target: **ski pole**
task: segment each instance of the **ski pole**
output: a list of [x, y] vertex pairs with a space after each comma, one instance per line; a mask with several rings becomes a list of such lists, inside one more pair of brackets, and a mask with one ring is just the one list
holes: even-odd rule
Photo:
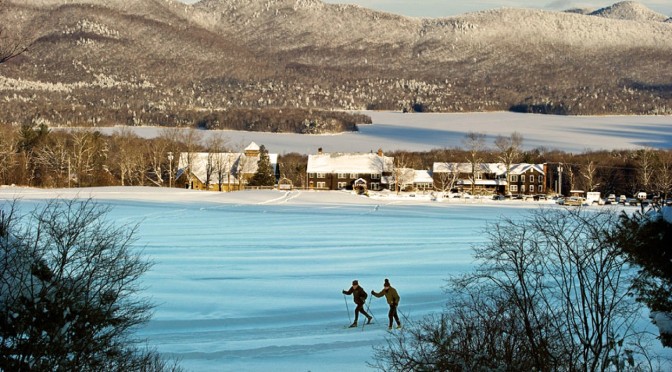
[[[372, 296], [370, 297], [369, 298], [368, 304], [367, 306], [366, 313], [373, 318], [376, 322], [377, 324], [377, 320], [370, 312], [370, 308], [371, 300], [373, 296]], [[362, 332], [364, 330], [364, 326], [368, 323], [368, 319], [367, 321], [363, 322], [362, 328]]]
[[370, 312], [370, 307], [372, 299], [373, 296], [372, 295], [369, 299], [369, 303], [368, 303], [366, 311], [370, 314], [368, 315], [371, 315], [376, 322], [378, 322], [376, 317]]
[[343, 295], [346, 306], [346, 310], [348, 314], [349, 322], [351, 322], [351, 316], [350, 318], [349, 308], [346, 296], [344, 293]]

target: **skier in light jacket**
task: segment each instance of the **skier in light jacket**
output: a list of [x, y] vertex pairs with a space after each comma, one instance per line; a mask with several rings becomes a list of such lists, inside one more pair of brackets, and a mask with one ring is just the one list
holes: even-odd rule
[[373, 290], [371, 292], [372, 295], [378, 298], [385, 296], [390, 309], [388, 313], [389, 323], [388, 330], [391, 330], [393, 325], [393, 320], [396, 321], [398, 330], [402, 326], [398, 316], [397, 311], [397, 307], [400, 301], [400, 297], [396, 289], [391, 286], [388, 279], [384, 279], [384, 288], [378, 293]]
[[367, 318], [367, 324], [371, 323], [372, 316], [369, 315], [364, 309], [364, 305], [368, 296], [363, 288], [359, 286], [358, 281], [354, 280], [352, 283], [352, 287], [348, 290], [343, 290], [342, 293], [346, 295], [353, 295], [353, 300], [356, 305], [354, 322], [349, 327], [357, 327], [359, 312]]

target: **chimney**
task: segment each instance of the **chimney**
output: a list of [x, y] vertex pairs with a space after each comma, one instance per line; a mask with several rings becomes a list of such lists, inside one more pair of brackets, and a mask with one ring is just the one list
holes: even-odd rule
[[379, 148], [377, 154], [379, 154], [377, 155], [381, 157], [383, 156], [383, 152], [382, 148]]

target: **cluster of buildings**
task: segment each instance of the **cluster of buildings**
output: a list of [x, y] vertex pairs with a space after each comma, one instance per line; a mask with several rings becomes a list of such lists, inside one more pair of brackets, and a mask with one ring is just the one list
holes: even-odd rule
[[[477, 194], [500, 194], [529, 195], [546, 194], [549, 183], [547, 164], [537, 164], [519, 163], [507, 165], [500, 163], [463, 163], [435, 162], [431, 170], [418, 170], [400, 166], [393, 157], [385, 156], [382, 149], [375, 153], [324, 153], [320, 148], [317, 153], [308, 156], [305, 188], [317, 190], [354, 190], [359, 192], [388, 190], [399, 191], [411, 191], [426, 190], [446, 192], [473, 192]], [[229, 191], [245, 189], [248, 181], [255, 174], [260, 157], [260, 147], [253, 142], [241, 153], [180, 153], [175, 185], [183, 185], [187, 188], [220, 191]], [[281, 177], [277, 154], [268, 154], [269, 160], [278, 181], [277, 188], [288, 189], [293, 187], [290, 181]]]

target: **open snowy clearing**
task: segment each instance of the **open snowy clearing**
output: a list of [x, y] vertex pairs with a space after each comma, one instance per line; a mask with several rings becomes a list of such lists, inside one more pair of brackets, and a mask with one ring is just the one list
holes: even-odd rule
[[27, 208], [53, 198], [90, 198], [113, 207], [110, 218], [120, 224], [140, 224], [138, 245], [155, 265], [143, 278], [147, 294], [157, 305], [153, 320], [138, 333], [162, 353], [180, 359], [182, 366], [192, 371], [369, 371], [373, 346], [383, 344], [387, 335], [387, 306], [384, 299], [375, 299], [369, 304], [377, 324], [355, 329], [344, 329], [351, 321], [354, 309], [352, 298], [340, 294], [357, 278], [366, 291], [380, 290], [384, 279], [389, 278], [401, 295], [400, 311], [404, 323], [427, 314], [440, 311], [448, 300], [442, 289], [447, 278], [470, 270], [474, 266], [470, 248], [483, 240], [482, 231], [501, 216], [516, 217], [536, 208], [562, 208], [549, 202], [495, 201], [480, 199], [447, 199], [436, 203], [423, 194], [415, 196], [390, 194], [369, 198], [345, 192], [277, 191], [254, 191], [222, 193], [177, 189], [121, 187], [49, 190], [0, 186], [0, 202], [19, 198]]
[[[311, 155], [321, 148], [326, 152], [374, 152], [381, 148], [385, 151], [403, 150], [412, 151], [425, 151], [436, 149], [462, 147], [465, 134], [471, 131], [486, 133], [488, 146], [492, 146], [497, 135], [509, 136], [515, 130], [524, 136], [524, 149], [543, 147], [550, 150], [557, 149], [569, 152], [581, 152], [588, 150], [634, 149], [649, 146], [656, 148], [672, 148], [672, 116], [564, 116], [525, 114], [506, 112], [482, 113], [443, 113], [407, 114], [395, 112], [362, 111], [373, 118], [373, 125], [359, 125], [359, 132], [333, 135], [311, 135], [232, 131], [203, 131], [204, 137], [220, 132], [227, 138], [229, 147], [242, 149], [252, 141], [266, 146], [270, 152], [282, 154], [292, 152]], [[134, 132], [145, 138], [157, 137], [162, 129], [151, 127], [133, 127]], [[106, 134], [114, 133], [115, 128], [100, 128]]]

